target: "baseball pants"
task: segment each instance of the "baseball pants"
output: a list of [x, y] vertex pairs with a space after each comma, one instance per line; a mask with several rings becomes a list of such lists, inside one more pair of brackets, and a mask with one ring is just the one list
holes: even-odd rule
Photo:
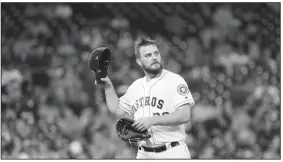
[[147, 152], [142, 149], [142, 148], [138, 150], [137, 154], [136, 159], [191, 159], [189, 150], [186, 144], [182, 142], [178, 145], [174, 147], [173, 147], [161, 152]]

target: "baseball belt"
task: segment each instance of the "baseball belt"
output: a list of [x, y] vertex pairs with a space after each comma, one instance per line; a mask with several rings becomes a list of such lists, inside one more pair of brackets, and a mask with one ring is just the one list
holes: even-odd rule
[[142, 147], [144, 151], [149, 152], [162, 152], [170, 148], [172, 148], [179, 145], [179, 142], [175, 142], [177, 141], [169, 143], [167, 144], [169, 145], [164, 145], [156, 147], [152, 147], [140, 146], [137, 148], [140, 150], [142, 150]]

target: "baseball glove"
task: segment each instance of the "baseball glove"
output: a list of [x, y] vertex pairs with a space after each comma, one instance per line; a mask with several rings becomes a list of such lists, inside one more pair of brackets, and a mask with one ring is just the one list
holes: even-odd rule
[[101, 83], [101, 78], [105, 78], [107, 76], [107, 72], [110, 62], [110, 58], [111, 52], [109, 48], [105, 47], [98, 47], [91, 53], [88, 60], [88, 64], [91, 71], [96, 74], [96, 78], [97, 83]]
[[147, 130], [141, 131], [137, 130], [136, 128], [132, 127], [132, 125], [134, 122], [134, 120], [126, 118], [122, 118], [118, 120], [116, 124], [116, 131], [118, 135], [122, 140], [132, 143], [138, 142], [140, 141], [149, 139], [151, 136], [148, 132]]

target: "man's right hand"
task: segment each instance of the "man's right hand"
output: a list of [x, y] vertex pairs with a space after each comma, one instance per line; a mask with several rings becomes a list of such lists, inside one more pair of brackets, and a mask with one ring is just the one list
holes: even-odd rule
[[95, 80], [95, 85], [100, 85], [104, 88], [107, 88], [111, 86], [112, 84], [111, 80], [106, 76], [106, 78], [101, 78], [101, 83], [99, 83], [96, 81]]

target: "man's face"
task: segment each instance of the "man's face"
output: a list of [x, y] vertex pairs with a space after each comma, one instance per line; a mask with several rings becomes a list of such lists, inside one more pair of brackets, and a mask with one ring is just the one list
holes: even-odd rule
[[158, 74], [163, 68], [163, 61], [157, 48], [155, 45], [145, 45], [147, 46], [143, 46], [139, 49], [140, 51], [140, 58], [137, 59], [137, 63], [147, 72], [153, 74]]

